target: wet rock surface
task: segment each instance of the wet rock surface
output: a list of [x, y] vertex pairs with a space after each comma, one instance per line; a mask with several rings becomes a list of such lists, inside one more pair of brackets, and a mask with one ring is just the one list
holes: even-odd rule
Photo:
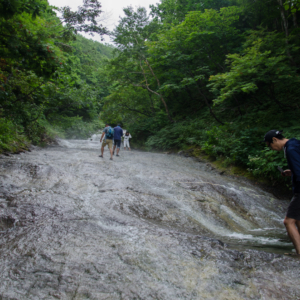
[[279, 199], [249, 184], [237, 182], [215, 172], [202, 163], [186, 157], [133, 151], [129, 152], [121, 151], [120, 155], [110, 162], [107, 148], [101, 161], [98, 157], [98, 145], [85, 141], [65, 141], [63, 145], [70, 148], [53, 147], [1, 159], [0, 165], [0, 299], [300, 299], [300, 260], [281, 255], [293, 249], [285, 234], [282, 222], [288, 202]]

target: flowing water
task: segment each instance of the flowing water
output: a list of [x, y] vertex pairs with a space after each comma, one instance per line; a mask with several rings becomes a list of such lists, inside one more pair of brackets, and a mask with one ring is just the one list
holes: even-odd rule
[[60, 140], [60, 145], [0, 159], [0, 299], [231, 299], [300, 299], [300, 260], [282, 255], [293, 248], [287, 237], [282, 223], [288, 203], [250, 184], [221, 175], [206, 164], [182, 156], [121, 150], [120, 155], [110, 162], [107, 147], [103, 159], [99, 157], [99, 136], [95, 135], [87, 141], [79, 140]]

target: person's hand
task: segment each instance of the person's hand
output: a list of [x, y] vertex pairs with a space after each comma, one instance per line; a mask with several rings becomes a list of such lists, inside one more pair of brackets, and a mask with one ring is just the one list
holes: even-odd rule
[[289, 170], [286, 170], [281, 173], [283, 177], [284, 176], [292, 176], [292, 174], [291, 170], [287, 169]]
[[102, 141], [102, 139], [100, 139], [100, 144]]

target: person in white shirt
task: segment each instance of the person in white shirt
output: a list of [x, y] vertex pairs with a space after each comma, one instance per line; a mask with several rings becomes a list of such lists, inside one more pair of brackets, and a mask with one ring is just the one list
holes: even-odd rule
[[123, 135], [124, 139], [124, 150], [126, 150], [126, 145], [130, 151], [131, 150], [130, 148], [129, 139], [132, 138], [129, 132], [126, 132], [124, 136]]

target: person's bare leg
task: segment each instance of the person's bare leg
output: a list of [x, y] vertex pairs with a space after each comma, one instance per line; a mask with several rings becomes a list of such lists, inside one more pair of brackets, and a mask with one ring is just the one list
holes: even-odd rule
[[101, 148], [101, 155], [103, 158], [104, 149], [103, 145]]
[[129, 146], [129, 151], [131, 151], [131, 148]]
[[117, 148], [116, 154], [118, 155], [120, 150], [120, 148]]
[[[284, 222], [288, 235], [290, 238], [296, 250], [296, 252], [299, 256], [300, 254], [300, 234], [298, 230], [298, 223], [300, 226], [300, 221], [286, 217], [285, 216]], [[297, 223], [297, 227], [296, 225]]]
[[116, 146], [117, 145], [114, 145], [113, 150], [113, 154], [114, 154]]
[[109, 150], [111, 155], [111, 159], [113, 159], [113, 149], [111, 147]]
[[298, 230], [298, 231], [300, 235], [300, 220], [296, 220], [296, 226]]

